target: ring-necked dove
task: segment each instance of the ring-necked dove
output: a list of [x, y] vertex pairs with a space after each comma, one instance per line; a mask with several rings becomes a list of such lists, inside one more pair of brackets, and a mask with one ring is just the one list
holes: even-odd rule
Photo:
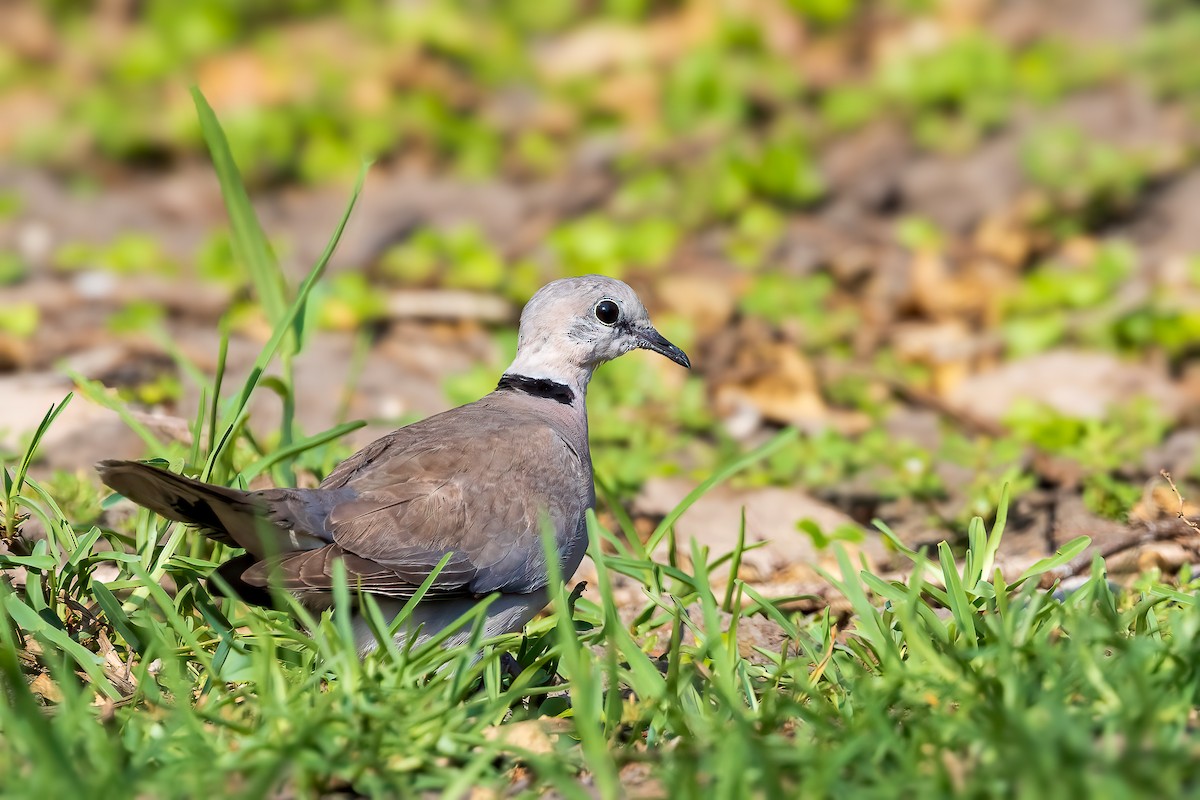
[[[392, 619], [447, 553], [452, 555], [396, 641], [430, 637], [470, 609], [482, 597], [499, 592], [487, 611], [486, 636], [518, 631], [546, 605], [548, 578], [540, 532], [546, 519], [554, 530], [562, 576], [569, 578], [580, 564], [587, 545], [585, 513], [595, 500], [585, 401], [588, 383], [597, 366], [638, 348], [652, 350], [687, 368], [689, 357], [655, 330], [641, 301], [626, 283], [599, 275], [553, 281], [534, 295], [521, 314], [517, 354], [494, 391], [479, 400], [399, 429], [370, 444], [339, 465], [317, 488], [244, 491], [207, 484], [135, 461], [104, 461], [97, 466], [104, 482], [120, 494], [166, 518], [192, 524], [212, 538], [244, 548], [247, 553], [219, 567], [220, 575], [247, 600], [269, 605], [268, 579], [273, 574], [306, 605], [317, 610], [330, 606], [334, 561], [344, 563], [351, 587], [373, 595], [387, 618]], [[377, 641], [364, 621], [356, 616], [353, 627], [360, 654], [374, 649]], [[468, 630], [451, 637], [449, 646], [462, 642]]]

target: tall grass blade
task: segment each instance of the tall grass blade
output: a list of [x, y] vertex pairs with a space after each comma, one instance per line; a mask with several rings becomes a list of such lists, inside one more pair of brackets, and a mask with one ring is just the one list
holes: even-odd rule
[[547, 517], [541, 526], [543, 550], [548, 577], [548, 584], [556, 615], [556, 638], [560, 653], [560, 666], [564, 671], [569, 684], [573, 719], [586, 761], [593, 774], [597, 790], [604, 800], [613, 800], [620, 796], [620, 785], [616, 765], [609, 750], [601, 722], [604, 718], [604, 709], [601, 697], [603, 689], [594, 670], [590, 653], [580, 640], [570, 612], [571, 606], [563, 582], [554, 530]]
[[277, 327], [285, 317], [287, 306], [284, 280], [245, 188], [223, 130], [215, 114], [198, 87], [194, 86], [190, 90], [196, 108], [203, 136], [209, 149], [231, 225], [231, 239], [234, 256], [248, 270], [263, 308], [272, 327]]
[[255, 361], [247, 378], [235, 400], [226, 410], [218, 427], [224, 432], [219, 442], [209, 454], [206, 470], [210, 471], [229, 441], [229, 435], [237, 421], [244, 413], [250, 396], [262, 379], [263, 375], [289, 331], [292, 321], [301, 313], [308, 298], [317, 282], [323, 274], [361, 192], [366, 173], [366, 164], [359, 175], [344, 213], [321, 256], [301, 284], [295, 298], [275, 327], [271, 337]]
[[645, 552], [654, 552], [672, 527], [687, 510], [705, 494], [737, 473], [762, 460], [791, 442], [800, 435], [796, 428], [789, 428], [782, 431], [763, 445], [724, 466], [716, 471], [687, 495], [659, 524], [646, 542], [644, 548]]

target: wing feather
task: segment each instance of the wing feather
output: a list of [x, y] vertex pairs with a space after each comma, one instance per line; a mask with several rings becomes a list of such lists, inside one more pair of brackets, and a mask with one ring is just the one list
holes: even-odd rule
[[496, 591], [531, 592], [546, 584], [540, 532], [541, 515], [548, 514], [561, 546], [573, 537], [593, 494], [590, 464], [543, 417], [481, 403], [457, 409], [399, 430], [371, 444], [342, 464], [322, 483], [320, 490], [335, 490], [339, 499], [327, 510], [325, 540], [333, 542], [318, 549], [286, 555], [270, 564], [260, 563], [245, 572], [242, 579], [252, 585], [266, 585], [268, 574], [277, 571], [285, 588], [300, 592], [328, 593], [333, 587], [332, 564], [341, 559], [353, 588], [393, 598], [409, 598], [447, 553], [454, 553], [429, 590], [433, 596], [474, 596]]

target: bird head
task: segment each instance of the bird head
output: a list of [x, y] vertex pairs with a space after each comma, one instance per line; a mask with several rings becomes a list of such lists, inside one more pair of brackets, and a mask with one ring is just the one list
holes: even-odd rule
[[604, 276], [591, 275], [557, 280], [541, 288], [526, 305], [521, 315], [516, 358], [506, 373], [534, 378], [543, 378], [583, 387], [596, 367], [636, 349], [653, 351], [686, 368], [691, 368], [688, 356], [655, 329], [643, 304], [631, 287], [621, 281]]

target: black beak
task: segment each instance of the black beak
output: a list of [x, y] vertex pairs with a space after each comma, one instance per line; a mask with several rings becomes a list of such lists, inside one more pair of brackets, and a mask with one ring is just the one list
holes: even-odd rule
[[657, 353], [682, 366], [690, 369], [690, 360], [684, 351], [670, 342], [652, 327], [636, 331], [636, 336], [639, 348], [650, 350]]

